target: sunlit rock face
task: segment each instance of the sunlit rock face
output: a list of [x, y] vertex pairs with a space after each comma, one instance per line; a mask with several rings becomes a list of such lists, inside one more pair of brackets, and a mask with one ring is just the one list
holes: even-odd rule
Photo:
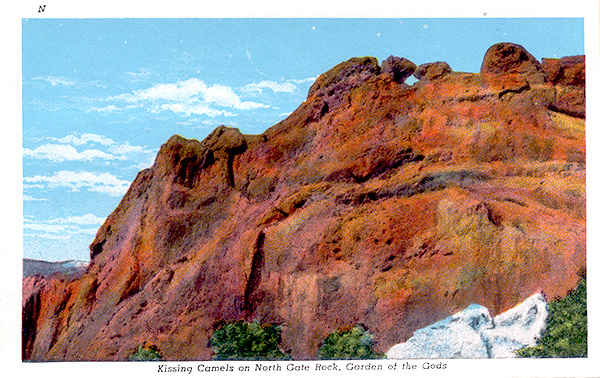
[[457, 358], [509, 358], [517, 356], [513, 353], [524, 347], [535, 345], [537, 339], [541, 337], [545, 329], [548, 318], [548, 304], [542, 294], [535, 294], [517, 306], [492, 318], [487, 308], [479, 305], [471, 305], [466, 309], [436, 323], [416, 331], [413, 336], [404, 343], [395, 345], [386, 353], [387, 358], [394, 359]]
[[[585, 115], [569, 99], [583, 89], [574, 65], [564, 61], [552, 77], [520, 47], [492, 49], [481, 73], [455, 72], [441, 63], [418, 70], [422, 80], [408, 86], [405, 75], [415, 71], [415, 64], [393, 57], [383, 70], [375, 57], [351, 58], [318, 77], [304, 102], [289, 117], [259, 135], [244, 135], [235, 128], [219, 127], [203, 141], [174, 136], [162, 146], [151, 168], [141, 171], [113, 213], [100, 228], [90, 248], [91, 262], [86, 271], [77, 277], [53, 277], [29, 282], [24, 304], [23, 355], [24, 360], [125, 360], [139, 345], [154, 344], [166, 360], [199, 360], [212, 358], [209, 338], [220, 323], [241, 320], [281, 325], [282, 347], [295, 359], [314, 359], [323, 340], [333, 331], [361, 324], [374, 336], [374, 347], [380, 354], [411, 337], [415, 331], [477, 302], [488, 309], [490, 318], [515, 306], [534, 292], [544, 291], [550, 298], [561, 297], [575, 287], [586, 264], [585, 149]], [[479, 332], [462, 323], [467, 333]]]

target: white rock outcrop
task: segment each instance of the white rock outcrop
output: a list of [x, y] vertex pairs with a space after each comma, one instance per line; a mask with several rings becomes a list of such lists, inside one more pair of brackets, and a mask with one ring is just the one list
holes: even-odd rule
[[438, 322], [414, 332], [413, 336], [404, 343], [394, 345], [386, 354], [388, 359], [461, 358], [508, 358], [515, 357], [514, 351], [526, 346], [534, 346], [537, 340], [545, 330], [548, 317], [548, 304], [543, 294], [535, 294], [513, 308], [492, 318], [487, 308], [479, 305], [471, 305], [466, 309]]

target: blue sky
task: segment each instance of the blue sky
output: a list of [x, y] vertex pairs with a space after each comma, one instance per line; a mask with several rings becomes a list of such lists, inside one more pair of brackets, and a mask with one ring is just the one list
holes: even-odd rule
[[116, 206], [138, 172], [151, 165], [160, 145], [174, 134], [201, 140], [220, 124], [237, 127], [244, 133], [257, 134], [281, 120], [301, 104], [316, 77], [341, 62], [355, 56], [375, 56], [381, 61], [391, 55], [406, 57], [417, 64], [446, 60], [455, 71], [478, 72], [486, 49], [496, 42], [520, 43], [538, 59], [584, 54], [583, 19], [493, 19], [477, 18], [472, 19], [23, 19], [22, 24], [23, 165], [24, 257], [49, 260], [89, 259], [88, 248], [99, 226]]

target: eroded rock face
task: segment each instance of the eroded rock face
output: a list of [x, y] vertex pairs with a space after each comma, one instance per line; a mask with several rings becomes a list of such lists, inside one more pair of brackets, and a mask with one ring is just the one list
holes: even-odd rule
[[546, 74], [550, 82], [556, 85], [556, 94], [554, 99], [550, 106], [551, 109], [578, 117], [585, 117], [585, 56], [573, 56], [559, 59], [542, 59], [542, 63], [541, 68]]
[[477, 73], [450, 73], [409, 86], [383, 73], [375, 58], [352, 58], [317, 78], [304, 103], [286, 119], [257, 136], [244, 135], [234, 128], [220, 127], [203, 141], [174, 136], [162, 146], [152, 167], [140, 172], [117, 208], [100, 228], [90, 248], [91, 262], [86, 272], [75, 279], [51, 278], [24, 294], [24, 360], [124, 360], [141, 344], [157, 345], [166, 360], [211, 359], [210, 336], [222, 322], [245, 320], [281, 325], [283, 347], [296, 359], [315, 359], [320, 344], [333, 331], [362, 324], [373, 334], [376, 351], [384, 352], [416, 331], [473, 303], [481, 303], [493, 316], [514, 306], [542, 288], [549, 297], [561, 297], [578, 284], [580, 270], [585, 268], [585, 120], [550, 107], [561, 87], [550, 82], [536, 84], [498, 72], [496, 83]]
[[466, 309], [434, 324], [416, 331], [413, 336], [404, 343], [393, 346], [386, 354], [388, 359], [469, 358], [505, 358], [516, 357], [514, 352], [524, 347], [533, 346], [545, 331], [548, 317], [548, 304], [542, 294], [535, 294], [514, 308], [492, 318], [487, 308], [479, 305], [471, 305]]
[[330, 70], [318, 77], [309, 90], [308, 95], [309, 99], [314, 97], [318, 99], [316, 107], [311, 115], [310, 120], [319, 120], [327, 111], [337, 108], [350, 90], [360, 85], [372, 77], [380, 74], [381, 70], [379, 66], [376, 58], [368, 57], [362, 57], [360, 58], [353, 58], [347, 61], [340, 63]]
[[415, 77], [420, 80], [434, 80], [439, 79], [443, 77], [452, 72], [452, 70], [449, 64], [445, 62], [435, 62], [431, 63], [426, 63], [419, 66], [416, 70], [414, 74]]
[[481, 73], [484, 78], [495, 78], [499, 76], [514, 75], [521, 76], [531, 84], [545, 83], [546, 77], [541, 69], [539, 61], [522, 46], [514, 43], [498, 43], [489, 48], [486, 53], [481, 68]]
[[399, 83], [404, 83], [404, 81], [414, 73], [417, 67], [414, 63], [409, 60], [405, 58], [401, 58], [393, 56], [391, 56], [382, 62], [382, 68], [381, 70], [382, 74], [388, 74], [392, 76], [393, 80]]
[[572, 56], [556, 59], [546, 58], [542, 59], [541, 68], [546, 74], [548, 78], [548, 80], [554, 84], [558, 84], [570, 86], [581, 86], [585, 85], [585, 56]]

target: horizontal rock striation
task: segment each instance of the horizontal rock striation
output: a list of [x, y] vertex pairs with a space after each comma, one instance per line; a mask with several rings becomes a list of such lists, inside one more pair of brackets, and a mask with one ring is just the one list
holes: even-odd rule
[[[575, 284], [586, 265], [585, 236], [585, 112], [567, 110], [568, 94], [584, 90], [565, 61], [561, 73], [551, 76], [520, 46], [498, 46], [486, 55], [481, 73], [454, 72], [441, 63], [419, 69], [405, 61], [382, 69], [375, 58], [351, 58], [317, 78], [304, 102], [288, 117], [259, 135], [243, 135], [237, 129], [221, 126], [202, 141], [173, 136], [161, 148], [152, 167], [140, 172], [116, 209], [100, 228], [90, 248], [91, 264], [79, 278], [57, 277], [31, 282], [23, 303], [23, 360], [37, 361], [124, 360], [140, 345], [153, 344], [167, 360], [211, 359], [210, 336], [222, 322], [245, 320], [280, 325], [283, 349], [295, 359], [315, 359], [320, 344], [333, 331], [362, 323], [374, 337], [374, 348], [381, 353], [410, 337], [416, 330], [452, 314], [471, 303], [481, 303], [493, 314], [502, 313], [541, 289], [551, 298], [564, 296]], [[407, 72], [418, 72], [423, 79], [410, 86], [402, 80]]]

